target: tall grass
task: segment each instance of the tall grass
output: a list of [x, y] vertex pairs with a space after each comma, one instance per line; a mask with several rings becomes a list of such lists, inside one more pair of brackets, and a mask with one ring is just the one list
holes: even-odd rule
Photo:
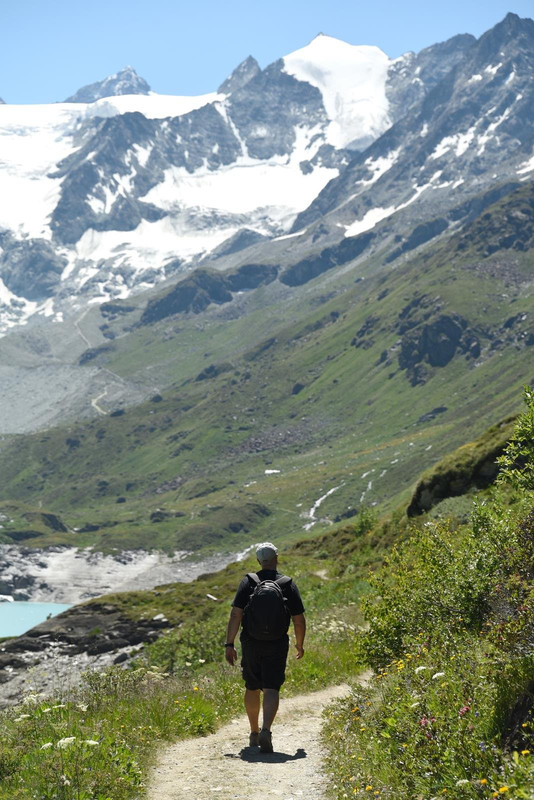
[[340, 702], [330, 710], [325, 730], [332, 792], [336, 798], [376, 796], [398, 800], [497, 797], [532, 798], [534, 779], [534, 517], [531, 487], [534, 419], [534, 395], [526, 390], [527, 410], [519, 421], [513, 442], [501, 460], [506, 475], [513, 477], [514, 494], [509, 489], [495, 490], [488, 501], [475, 507], [470, 524], [455, 530], [444, 521], [429, 522], [398, 547], [372, 581], [372, 592], [364, 604], [370, 627], [361, 639], [367, 660], [377, 671], [368, 688], [354, 690], [349, 702]]

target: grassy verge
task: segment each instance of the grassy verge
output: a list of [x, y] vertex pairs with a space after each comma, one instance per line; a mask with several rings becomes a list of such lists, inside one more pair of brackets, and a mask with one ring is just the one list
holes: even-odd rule
[[375, 677], [367, 688], [355, 690], [350, 700], [331, 707], [325, 730], [332, 794], [337, 798], [374, 796], [399, 800], [418, 798], [473, 798], [496, 797], [531, 798], [534, 781], [534, 684], [532, 679], [534, 663], [534, 514], [532, 509], [534, 406], [531, 393], [527, 392], [528, 411], [519, 419], [515, 439], [501, 460], [505, 475], [513, 480], [514, 494], [500, 488], [476, 507], [468, 525], [456, 527], [439, 520], [427, 522], [395, 549], [375, 578], [365, 605], [370, 627], [361, 639], [368, 661], [375, 669]]

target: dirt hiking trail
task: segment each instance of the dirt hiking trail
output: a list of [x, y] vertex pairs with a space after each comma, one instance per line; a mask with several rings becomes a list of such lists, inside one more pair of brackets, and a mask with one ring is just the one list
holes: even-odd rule
[[319, 692], [282, 699], [272, 730], [274, 753], [268, 754], [260, 753], [258, 748], [248, 748], [249, 725], [246, 716], [235, 719], [207, 737], [184, 740], [162, 749], [149, 777], [148, 800], [258, 800], [266, 798], [289, 800], [320, 800], [324, 797], [325, 781], [321, 768], [323, 755], [320, 740], [322, 711], [331, 700], [348, 694], [349, 686], [342, 685], [328, 688]]

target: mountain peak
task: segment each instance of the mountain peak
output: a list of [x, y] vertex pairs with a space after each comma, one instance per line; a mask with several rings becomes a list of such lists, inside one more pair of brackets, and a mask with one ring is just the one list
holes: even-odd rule
[[229, 94], [241, 88], [261, 72], [259, 65], [255, 58], [250, 55], [241, 62], [218, 88], [218, 93]]
[[130, 94], [136, 94], [147, 95], [150, 91], [150, 87], [146, 81], [136, 73], [135, 69], [131, 66], [127, 64], [122, 70], [109, 76], [103, 80], [82, 87], [76, 93], [65, 100], [65, 102], [80, 103], [91, 103], [105, 97]]
[[502, 48], [510, 48], [510, 54], [523, 51], [530, 54], [534, 46], [534, 21], [529, 18], [521, 18], [516, 14], [509, 12], [505, 18], [491, 29], [482, 35], [478, 41], [479, 58], [481, 62], [496, 59], [500, 59]]

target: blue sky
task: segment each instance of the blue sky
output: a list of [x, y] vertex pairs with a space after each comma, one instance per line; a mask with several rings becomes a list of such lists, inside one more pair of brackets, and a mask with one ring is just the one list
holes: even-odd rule
[[198, 94], [213, 91], [241, 60], [251, 53], [263, 66], [309, 42], [317, 33], [322, 32], [355, 44], [371, 44], [379, 46], [392, 58], [408, 50], [415, 51], [459, 33], [470, 33], [479, 36], [498, 22], [510, 11], [525, 17], [534, 17], [534, 0], [447, 0], [437, 3], [421, 0], [273, 0], [259, 3], [251, 0], [116, 0], [0, 0], [2, 43], [0, 54], [0, 97], [11, 103], [58, 102], [73, 93], [82, 85], [99, 80], [130, 63], [157, 92], [172, 94]]

